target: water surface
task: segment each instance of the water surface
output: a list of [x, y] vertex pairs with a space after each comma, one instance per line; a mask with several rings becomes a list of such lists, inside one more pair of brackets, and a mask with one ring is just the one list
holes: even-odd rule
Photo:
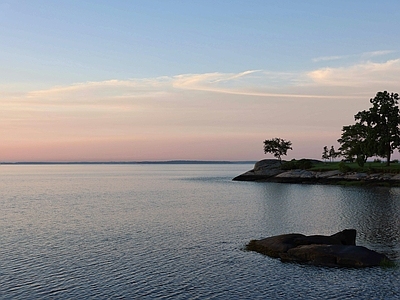
[[338, 268], [327, 268], [288, 263], [243, 250], [244, 245], [250, 240], [284, 233], [297, 232], [305, 234], [332, 234], [349, 227], [357, 229], [357, 244], [382, 252], [400, 262], [400, 189], [242, 182], [232, 182], [231, 178], [253, 167], [250, 165], [32, 165], [0, 166], [0, 230], [1, 236], [0, 259], [0, 299], [69, 299], [74, 298], [97, 299], [116, 298], [139, 299], [285, 299], [301, 298], [316, 299], [396, 299], [400, 297], [400, 269], [370, 268], [366, 269]]

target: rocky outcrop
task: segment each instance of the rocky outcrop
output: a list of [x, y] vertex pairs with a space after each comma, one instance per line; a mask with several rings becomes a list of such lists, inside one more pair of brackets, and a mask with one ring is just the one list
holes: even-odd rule
[[281, 164], [278, 160], [274, 159], [267, 159], [259, 161], [255, 164], [253, 169], [238, 176], [233, 179], [233, 180], [242, 181], [254, 181], [267, 179], [275, 176], [279, 174], [285, 172], [280, 168]]
[[309, 183], [332, 184], [347, 182], [355, 182], [372, 185], [379, 185], [400, 186], [400, 174], [394, 174], [380, 173], [370, 174], [359, 172], [352, 172], [344, 173], [337, 170], [323, 172], [319, 172], [300, 169], [282, 170], [280, 162], [275, 159], [266, 159], [256, 163], [253, 169], [233, 178], [234, 181], [262, 181], [288, 183]]
[[246, 247], [247, 250], [254, 251], [276, 258], [280, 258], [282, 262], [296, 262], [313, 264], [314, 265], [342, 267], [367, 267], [378, 266], [384, 264], [389, 265], [392, 263], [385, 255], [355, 244], [356, 236], [356, 230], [352, 229], [347, 229], [330, 236], [316, 235], [306, 236], [302, 234], [294, 233], [275, 236], [259, 240], [252, 240]]

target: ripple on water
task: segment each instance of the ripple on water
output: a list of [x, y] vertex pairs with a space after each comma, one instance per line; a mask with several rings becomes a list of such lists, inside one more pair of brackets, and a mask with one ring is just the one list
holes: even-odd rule
[[171, 166], [154, 173], [153, 167], [115, 166], [54, 166], [54, 168], [19, 170], [17, 176], [11, 168], [0, 174], [0, 204], [4, 213], [0, 221], [1, 236], [0, 259], [0, 299], [7, 299], [204, 299], [400, 299], [400, 269], [341, 269], [282, 263], [278, 260], [241, 250], [248, 240], [283, 233], [292, 232], [332, 234], [345, 228], [357, 228], [358, 242], [400, 260], [399, 231], [400, 193], [390, 190], [230, 182], [230, 178], [242, 172], [232, 165], [230, 170], [222, 172], [220, 166], [201, 167], [198, 171], [195, 166], [174, 170]]

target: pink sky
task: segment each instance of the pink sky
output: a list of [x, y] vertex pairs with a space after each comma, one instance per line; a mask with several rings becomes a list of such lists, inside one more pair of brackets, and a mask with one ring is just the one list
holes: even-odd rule
[[187, 74], [143, 79], [111, 80], [81, 83], [37, 89], [23, 85], [3, 86], [3, 92], [0, 96], [0, 124], [2, 140], [0, 147], [0, 161], [91, 161], [170, 160], [180, 159], [197, 160], [257, 160], [272, 156], [263, 154], [262, 140], [278, 137], [293, 141], [293, 151], [289, 152], [287, 158], [320, 158], [324, 145], [338, 147], [336, 140], [340, 137], [342, 125], [354, 124], [353, 114], [370, 107], [369, 99], [374, 97], [377, 91], [386, 90], [396, 93], [398, 75], [400, 70], [400, 58], [377, 63], [365, 61], [346, 67], [315, 69], [304, 72], [282, 73], [258, 70], [235, 73], [219, 73]]

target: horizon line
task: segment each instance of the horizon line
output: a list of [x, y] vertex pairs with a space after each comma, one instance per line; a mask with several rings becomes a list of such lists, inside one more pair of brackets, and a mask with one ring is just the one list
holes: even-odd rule
[[167, 160], [157, 161], [147, 160], [145, 161], [71, 161], [67, 162], [63, 161], [28, 161], [4, 162], [0, 162], [0, 165], [53, 165], [60, 164], [64, 165], [69, 164], [73, 165], [80, 164], [141, 164], [227, 164], [250, 163], [254, 163], [258, 161], [256, 160], [212, 160]]

